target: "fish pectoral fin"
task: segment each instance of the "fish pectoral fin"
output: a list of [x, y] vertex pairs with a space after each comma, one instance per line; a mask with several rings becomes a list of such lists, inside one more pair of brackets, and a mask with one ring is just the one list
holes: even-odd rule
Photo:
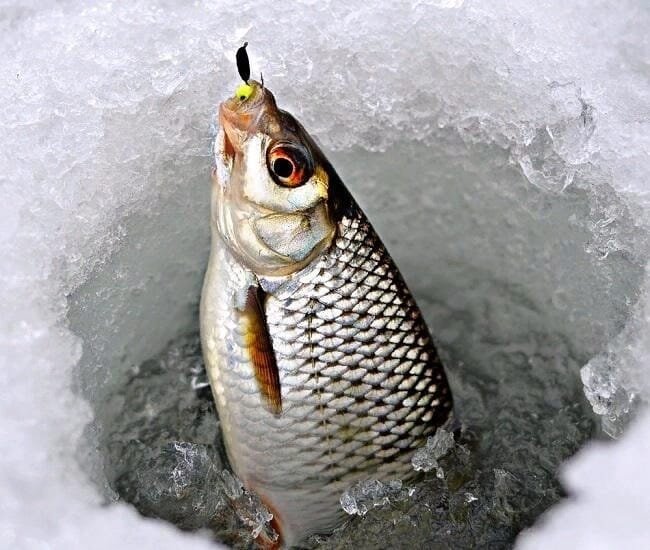
[[282, 412], [282, 400], [279, 373], [270, 335], [268, 328], [264, 306], [265, 294], [261, 288], [256, 286], [249, 286], [246, 302], [243, 314], [245, 339], [256, 381], [262, 397], [262, 402], [271, 413], [278, 415]]

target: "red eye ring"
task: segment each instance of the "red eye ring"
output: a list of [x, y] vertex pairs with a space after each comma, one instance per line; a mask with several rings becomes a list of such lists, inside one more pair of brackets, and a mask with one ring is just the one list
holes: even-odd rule
[[306, 149], [300, 145], [288, 142], [279, 142], [269, 147], [267, 154], [267, 167], [270, 174], [276, 183], [282, 186], [292, 188], [298, 187], [308, 181], [313, 172], [313, 166], [310, 155]]

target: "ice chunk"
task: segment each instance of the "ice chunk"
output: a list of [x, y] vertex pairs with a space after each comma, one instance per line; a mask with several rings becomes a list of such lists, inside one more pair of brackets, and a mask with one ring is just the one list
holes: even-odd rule
[[252, 493], [244, 492], [242, 498], [234, 500], [235, 508], [240, 519], [251, 528], [250, 532], [253, 539], [257, 538], [263, 531], [266, 532], [266, 538], [273, 541], [278, 539], [278, 535], [269, 524], [274, 517], [267, 508], [263, 505], [258, 496]]
[[[185, 529], [196, 529], [209, 525], [215, 515], [225, 513], [221, 510], [226, 506], [226, 501], [219, 485], [219, 461], [212, 448], [188, 442], [175, 441], [162, 447], [148, 446], [142, 442], [132, 441], [121, 447], [122, 457], [127, 466], [112, 486], [122, 498], [135, 504], [140, 512], [149, 516], [166, 519]], [[205, 491], [202, 487], [210, 487], [211, 491]]]
[[536, 130], [532, 135], [521, 144], [514, 145], [511, 158], [518, 163], [527, 179], [533, 184], [553, 193], [563, 191], [572, 183], [581, 165], [590, 159], [589, 142], [596, 128], [596, 115], [594, 107], [581, 97], [581, 93], [572, 82], [561, 84], [553, 81], [550, 86], [551, 95], [568, 111], [565, 118]]
[[350, 515], [358, 515], [362, 516], [368, 513], [369, 509], [386, 506], [393, 502], [397, 502], [406, 499], [414, 494], [416, 488], [410, 487], [405, 487], [400, 480], [393, 480], [386, 482], [382, 482], [376, 479], [369, 479], [355, 484], [350, 488], [344, 492], [340, 499], [342, 508]]
[[243, 494], [243, 486], [240, 480], [230, 472], [227, 470], [223, 470], [222, 475], [223, 480], [226, 492], [229, 498], [234, 500], [241, 497]]
[[412, 458], [412, 464], [415, 470], [427, 472], [435, 468], [437, 477], [444, 478], [444, 471], [439, 465], [438, 460], [447, 454], [450, 449], [454, 446], [454, 435], [443, 428], [438, 428], [434, 436], [428, 438], [425, 446], [415, 452]]
[[[647, 404], [650, 394], [650, 373], [648, 369], [650, 358], [650, 340], [647, 336], [647, 327], [650, 320], [650, 292], [646, 290], [636, 306], [633, 315], [624, 330], [613, 340], [609, 343], [605, 352], [594, 357], [581, 369], [581, 376], [585, 389], [585, 393], [595, 412], [602, 416], [602, 425], [605, 432], [614, 437], [619, 437], [632, 414], [640, 404]], [[650, 287], [650, 264], [646, 271], [646, 278]]]

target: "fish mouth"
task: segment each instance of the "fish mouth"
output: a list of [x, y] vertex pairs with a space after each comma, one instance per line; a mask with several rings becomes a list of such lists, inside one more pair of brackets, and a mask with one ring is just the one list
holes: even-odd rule
[[273, 95], [261, 84], [251, 79], [248, 84], [251, 93], [246, 97], [234, 95], [221, 103], [218, 110], [219, 130], [214, 144], [216, 180], [225, 186], [229, 180], [236, 153], [241, 153], [247, 139], [261, 130], [263, 125], [268, 123], [277, 112], [277, 107]]
[[223, 138], [222, 151], [225, 156], [233, 158], [236, 153], [241, 151], [246, 140], [250, 136], [258, 132], [264, 120], [268, 119], [266, 115], [277, 110], [272, 94], [257, 81], [251, 80], [248, 84], [251, 93], [245, 97], [236, 95], [225, 100], [219, 105], [219, 124], [224, 133]]

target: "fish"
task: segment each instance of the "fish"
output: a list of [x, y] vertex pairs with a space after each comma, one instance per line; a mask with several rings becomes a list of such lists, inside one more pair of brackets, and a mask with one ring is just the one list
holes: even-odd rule
[[278, 108], [273, 93], [253, 79], [219, 105], [219, 129], [215, 140], [211, 190], [211, 248], [200, 302], [200, 329], [203, 354], [230, 465], [247, 489], [257, 494], [273, 515], [273, 525], [280, 539], [268, 545], [289, 547], [302, 544], [313, 534], [329, 534], [346, 518], [339, 501], [342, 493], [354, 483], [367, 479], [409, 479], [415, 474], [410, 461], [415, 450], [453, 417], [453, 401], [446, 374], [420, 310], [387, 249], [317, 143], [291, 113]]

